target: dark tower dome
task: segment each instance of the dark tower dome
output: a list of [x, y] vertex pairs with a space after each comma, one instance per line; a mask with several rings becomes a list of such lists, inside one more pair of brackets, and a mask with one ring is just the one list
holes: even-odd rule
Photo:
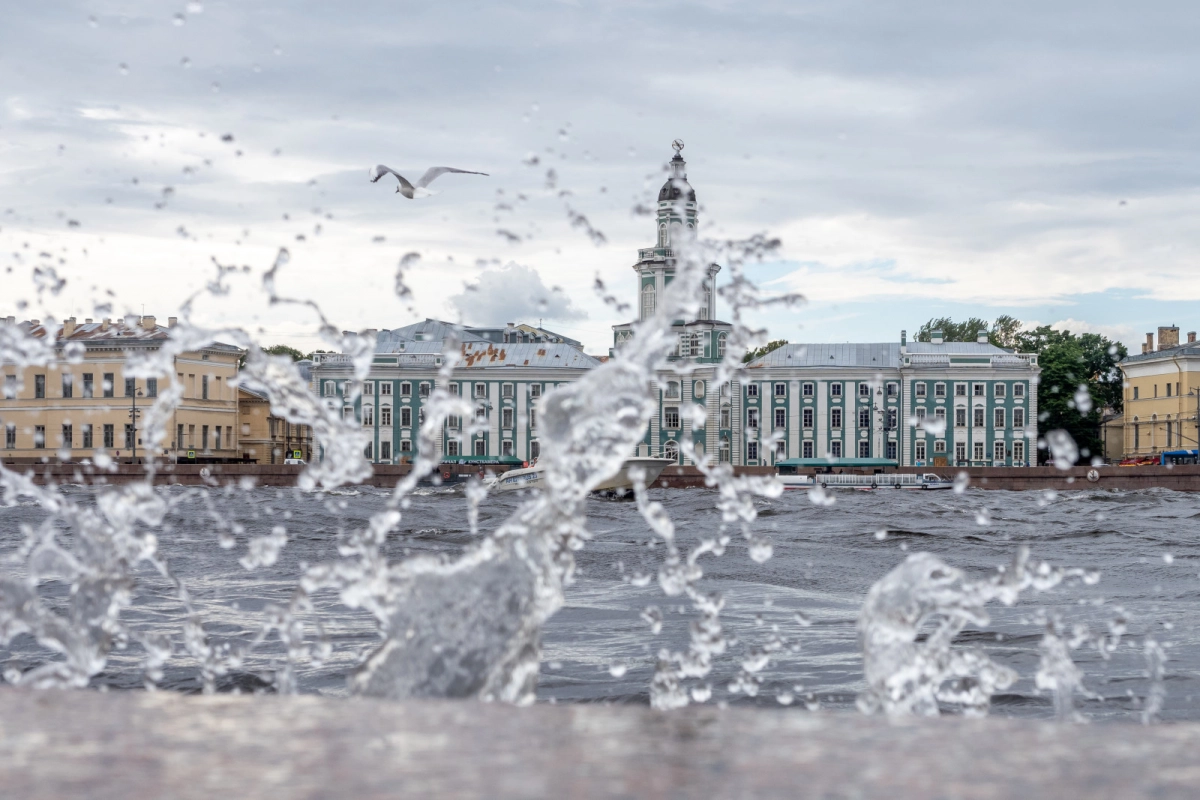
[[678, 200], [683, 194], [683, 187], [687, 186], [687, 202], [696, 202], [695, 190], [686, 181], [686, 162], [677, 151], [675, 156], [670, 160], [670, 169], [671, 175], [667, 181], [660, 190], [658, 197], [658, 202]]

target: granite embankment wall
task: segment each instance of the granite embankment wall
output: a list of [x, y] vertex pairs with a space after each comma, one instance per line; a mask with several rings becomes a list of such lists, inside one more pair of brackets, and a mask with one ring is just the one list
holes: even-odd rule
[[[1180, 465], [1172, 467], [1077, 467], [1064, 472], [1053, 467], [1001, 468], [974, 467], [900, 468], [880, 473], [880, 486], [886, 486], [888, 474], [934, 472], [949, 477], [961, 471], [969, 474], [971, 487], [1001, 490], [1052, 490], [1133, 489], [1161, 488], [1182, 491], [1200, 491], [1200, 465]], [[162, 464], [155, 476], [155, 484], [222, 485], [249, 479], [256, 485], [292, 487], [305, 467], [236, 463], [203, 465], [189, 464]], [[4, 465], [11, 470], [31, 473], [38, 483], [119, 484], [143, 480], [144, 466], [123, 464], [104, 471], [87, 465], [49, 464], [45, 465]], [[664, 472], [653, 486], [665, 488], [702, 488], [705, 478], [695, 467], [671, 467]], [[412, 468], [408, 465], [378, 465], [365, 484], [389, 489]], [[476, 473], [479, 468], [466, 465], [443, 465], [439, 472], [450, 475], [449, 482], [456, 482]], [[772, 467], [737, 467], [736, 473], [746, 475], [772, 475]]]

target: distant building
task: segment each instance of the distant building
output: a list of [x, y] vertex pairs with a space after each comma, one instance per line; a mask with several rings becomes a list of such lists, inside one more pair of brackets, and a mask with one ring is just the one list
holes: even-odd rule
[[1119, 365], [1124, 377], [1125, 388], [1123, 425], [1124, 437], [1124, 457], [1129, 458], [1157, 455], [1165, 450], [1197, 449], [1200, 438], [1196, 423], [1200, 415], [1200, 343], [1196, 343], [1196, 332], [1189, 332], [1185, 343], [1179, 343], [1179, 328], [1174, 326], [1158, 327], [1158, 343], [1156, 348], [1153, 333], [1147, 333], [1141, 353], [1125, 357]]
[[[36, 320], [18, 323], [14, 317], [0, 320], [0, 324], [20, 325], [28, 336], [44, 339], [53, 335], [58, 361], [48, 366], [24, 367], [0, 362], [0, 428], [4, 429], [0, 457], [7, 463], [38, 463], [52, 460], [79, 461], [102, 452], [120, 461], [131, 461], [136, 444], [138, 459], [158, 458], [204, 462], [237, 460], [238, 407], [234, 380], [242, 350], [219, 342], [175, 357], [171, 368], [184, 393], [172, 415], [166, 444], [161, 448], [147, 453], [142, 433], [144, 414], [169, 383], [170, 373], [148, 378], [126, 376], [127, 356], [157, 350], [169, 339], [176, 318], [170, 318], [167, 326], [158, 325], [154, 316], [131, 317], [115, 320], [65, 319], [60, 327]], [[138, 417], [135, 425], [132, 415], [135, 405]]]
[[749, 371], [763, 376], [741, 385], [734, 411], [742, 430], [734, 434], [741, 443], [741, 463], [768, 465], [791, 459], [852, 463], [857, 459], [882, 460], [905, 466], [1025, 466], [1036, 461], [1038, 356], [1019, 354], [989, 344], [983, 331], [975, 342], [946, 342], [936, 330], [930, 343], [908, 342], [903, 331], [899, 343], [859, 344], [788, 344], [750, 362]]
[[[290, 458], [298, 458], [307, 462], [312, 458], [313, 446], [311, 426], [293, 423], [272, 413], [269, 399], [266, 393], [241, 386], [238, 390], [238, 406], [240, 430], [239, 451], [243, 460], [266, 464], [279, 464]], [[312, 360], [302, 359], [295, 364], [304, 380], [311, 381]]]

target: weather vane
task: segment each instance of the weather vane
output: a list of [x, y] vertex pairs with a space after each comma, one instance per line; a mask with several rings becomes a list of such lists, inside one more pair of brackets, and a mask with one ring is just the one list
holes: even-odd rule
[[683, 140], [678, 138], [673, 141], [671, 145], [678, 155], [685, 146]]

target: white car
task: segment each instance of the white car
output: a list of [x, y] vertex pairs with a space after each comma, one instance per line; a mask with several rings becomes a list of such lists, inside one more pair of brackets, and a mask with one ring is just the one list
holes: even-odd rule
[[284, 465], [305, 465], [306, 463], [303, 459], [293, 458], [285, 458]]

